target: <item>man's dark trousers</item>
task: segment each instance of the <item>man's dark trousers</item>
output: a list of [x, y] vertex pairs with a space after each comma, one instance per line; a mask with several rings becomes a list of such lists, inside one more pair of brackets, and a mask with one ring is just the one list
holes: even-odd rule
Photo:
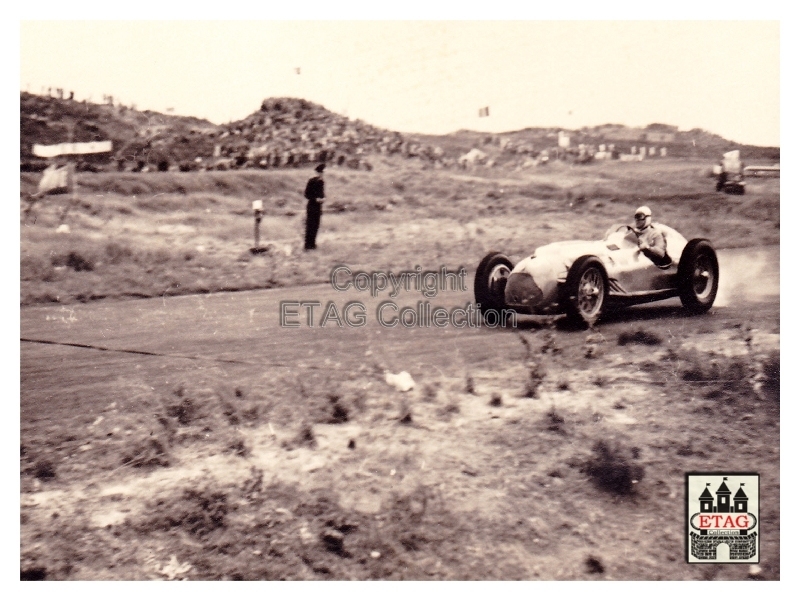
[[316, 248], [316, 237], [320, 224], [322, 209], [321, 204], [315, 200], [310, 200], [307, 205], [306, 233], [305, 238], [305, 249], [307, 250]]

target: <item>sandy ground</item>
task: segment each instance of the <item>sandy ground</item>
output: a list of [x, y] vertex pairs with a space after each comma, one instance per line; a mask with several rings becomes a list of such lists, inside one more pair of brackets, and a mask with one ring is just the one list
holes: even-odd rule
[[[377, 299], [364, 292], [337, 292], [327, 285], [275, 290], [24, 308], [21, 312], [21, 576], [27, 579], [780, 579], [779, 401], [767, 368], [779, 349], [778, 249], [720, 251], [721, 285], [717, 303], [709, 314], [687, 318], [676, 300], [634, 308], [608, 318], [593, 331], [574, 331], [551, 319], [522, 317], [517, 327], [386, 328], [376, 322]], [[683, 487], [685, 471], [756, 471], [762, 476], [761, 565], [687, 565], [684, 559]], [[320, 326], [321, 312], [330, 300], [340, 310], [351, 300], [365, 303], [366, 324], [361, 327]], [[592, 475], [601, 441], [614, 450], [628, 485], [614, 487]], [[319, 301], [311, 327], [302, 312], [296, 328], [279, 327], [281, 301]], [[440, 292], [430, 303], [450, 310], [472, 301], [470, 291]], [[403, 393], [387, 383], [385, 375], [409, 372], [415, 387]], [[412, 290], [393, 300], [402, 308], [427, 299]], [[649, 334], [650, 344], [621, 342], [636, 332]]]

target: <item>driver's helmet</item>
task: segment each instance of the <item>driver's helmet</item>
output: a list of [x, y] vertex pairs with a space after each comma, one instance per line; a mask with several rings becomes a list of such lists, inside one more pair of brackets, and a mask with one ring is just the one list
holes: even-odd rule
[[634, 215], [635, 225], [635, 229], [640, 231], [646, 228], [651, 225], [652, 221], [652, 211], [646, 206], [641, 206], [636, 210]]

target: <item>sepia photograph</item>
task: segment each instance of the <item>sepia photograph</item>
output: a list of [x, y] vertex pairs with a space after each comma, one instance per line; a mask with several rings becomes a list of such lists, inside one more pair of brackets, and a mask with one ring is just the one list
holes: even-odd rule
[[471, 10], [400, 21], [329, 8], [321, 13], [247, 20], [133, 20], [136, 15], [19, 20], [19, 551], [20, 581], [423, 581], [428, 582], [781, 581], [780, 375], [781, 20], [681, 20], [611, 18], [482, 17]]

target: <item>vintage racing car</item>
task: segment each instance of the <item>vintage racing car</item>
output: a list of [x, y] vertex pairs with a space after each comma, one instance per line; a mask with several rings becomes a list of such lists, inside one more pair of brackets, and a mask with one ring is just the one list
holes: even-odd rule
[[699, 238], [689, 241], [669, 226], [653, 223], [664, 233], [667, 244], [667, 258], [658, 266], [639, 250], [635, 230], [627, 225], [613, 225], [602, 240], [557, 242], [538, 247], [533, 254], [514, 265], [506, 255], [495, 251], [486, 255], [478, 266], [474, 283], [474, 294], [481, 311], [511, 309], [524, 314], [566, 314], [571, 320], [591, 325], [605, 312], [614, 308], [678, 297], [686, 308], [693, 313], [706, 312], [713, 304], [718, 289], [719, 267], [715, 250], [708, 240]]

